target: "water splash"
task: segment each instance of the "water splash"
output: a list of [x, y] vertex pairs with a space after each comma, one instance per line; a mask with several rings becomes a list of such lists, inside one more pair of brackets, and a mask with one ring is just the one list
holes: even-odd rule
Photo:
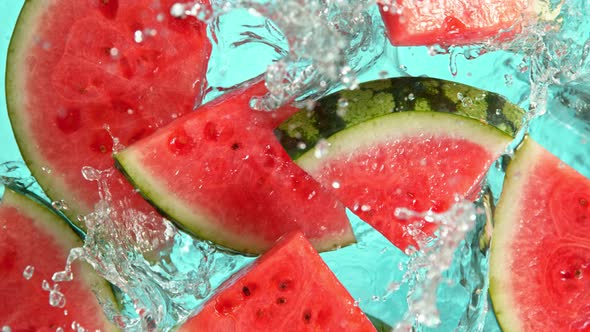
[[[385, 44], [385, 36], [382, 32], [382, 24], [377, 8], [373, 0], [344, 0], [332, 1], [310, 0], [287, 1], [213, 0], [210, 8], [197, 3], [179, 3], [173, 6], [173, 14], [179, 16], [194, 16], [210, 23], [212, 39], [220, 54], [228, 54], [256, 44], [270, 48], [273, 53], [266, 69], [265, 77], [269, 93], [265, 96], [253, 99], [253, 107], [259, 110], [269, 111], [292, 101], [304, 102], [309, 98], [316, 98], [339, 86], [354, 88], [358, 85], [357, 75], [370, 67], [383, 52]], [[239, 10], [247, 10], [249, 14], [262, 18], [259, 24], [242, 26], [238, 35], [240, 39], [230, 42], [223, 39], [232, 36], [221, 31], [232, 31], [232, 27], [224, 26], [220, 28], [224, 16]], [[217, 68], [223, 70], [225, 64], [215, 63]]]
[[[395, 331], [413, 331], [413, 328], [422, 326], [433, 328], [441, 324], [440, 314], [437, 305], [438, 296], [437, 290], [442, 284], [451, 280], [445, 273], [452, 265], [456, 252], [460, 245], [467, 246], [466, 235], [475, 227], [477, 215], [481, 213], [471, 201], [458, 200], [447, 212], [441, 214], [430, 211], [419, 213], [403, 208], [396, 209], [396, 217], [411, 221], [407, 227], [408, 234], [413, 235], [421, 250], [409, 249], [410, 258], [407, 264], [407, 268], [402, 282], [409, 284], [409, 291], [407, 296], [408, 310], [403, 320], [396, 325]], [[419, 231], [425, 222], [437, 224], [438, 229], [435, 237], [431, 237]], [[396, 284], [390, 289], [397, 290], [400, 286]]]
[[[221, 276], [230, 275], [248, 259], [221, 253], [210, 243], [196, 240], [180, 231], [167, 220], [155, 215], [146, 215], [128, 208], [122, 210], [114, 207], [107, 183], [112, 170], [99, 170], [89, 167], [83, 167], [83, 174], [87, 180], [96, 182], [99, 188], [100, 200], [95, 207], [95, 211], [83, 217], [87, 231], [83, 247], [71, 249], [64, 270], [55, 273], [52, 278], [54, 282], [68, 282], [75, 278], [71, 267], [74, 262], [80, 260], [90, 264], [94, 270], [115, 286], [120, 300], [124, 306], [124, 311], [118, 311], [110, 303], [103, 303], [108, 316], [126, 331], [165, 331], [187, 318], [220, 280]], [[145, 230], [154, 229], [162, 223], [165, 227], [165, 231], [152, 233]]]

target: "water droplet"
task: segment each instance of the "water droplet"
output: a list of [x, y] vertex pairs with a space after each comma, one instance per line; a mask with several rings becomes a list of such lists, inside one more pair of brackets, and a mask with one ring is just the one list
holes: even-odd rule
[[334, 181], [332, 184], [332, 187], [335, 189], [339, 189], [340, 187], [340, 183], [338, 181]]
[[64, 332], [64, 329], [62, 327], [58, 327], [56, 330], [56, 332]]
[[363, 204], [361, 207], [361, 211], [366, 212], [370, 211], [371, 209], [372, 208], [368, 205]]
[[10, 332], [12, 331], [10, 327], [6, 325], [4, 327], [3, 325], [1, 332]]
[[113, 47], [109, 51], [110, 56], [114, 58], [117, 58], [119, 54], [119, 50], [118, 49]]
[[306, 146], [305, 142], [298, 142], [297, 144], [297, 148], [301, 150], [302, 150], [306, 149], [307, 145]]
[[29, 265], [27, 266], [26, 266], [23, 272], [23, 277], [28, 280], [30, 280], [32, 277], [34, 273], [34, 266]]
[[340, 98], [338, 101], [338, 106], [336, 112], [336, 113], [339, 117], [343, 117], [345, 116], [348, 109], [349, 104], [348, 100], [344, 98]]
[[134, 33], [134, 40], [136, 43], [140, 43], [144, 41], [143, 32], [140, 30], [136, 30]]
[[55, 283], [53, 287], [52, 288], [47, 280], [43, 280], [42, 283], [42, 289], [49, 292], [49, 304], [54, 307], [62, 308], [65, 307], [66, 301], [65, 297], [60, 291], [59, 285]]
[[61, 200], [57, 201], [53, 201], [51, 204], [54, 209], [59, 210], [68, 210], [69, 208], [69, 207], [65, 201], [66, 200]]
[[50, 168], [43, 166], [42, 165], [41, 170], [44, 172], [48, 174], [51, 174], [52, 172], [52, 170]]
[[320, 139], [317, 143], [315, 147], [314, 154], [315, 158], [319, 159], [322, 158], [327, 155], [329, 149], [330, 143], [325, 139]]
[[415, 95], [412, 93], [410, 93], [407, 98], [409, 99], [407, 100], [413, 101], [415, 99]]

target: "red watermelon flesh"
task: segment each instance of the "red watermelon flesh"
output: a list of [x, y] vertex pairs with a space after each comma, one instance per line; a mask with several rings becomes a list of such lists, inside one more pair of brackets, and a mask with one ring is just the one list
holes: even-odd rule
[[252, 96], [260, 96], [267, 92], [263, 82], [253, 84], [249, 84], [211, 103], [205, 105], [146, 138], [135, 143], [115, 156], [121, 167], [143, 194], [161, 210], [184, 228], [196, 235], [237, 251], [258, 254], [268, 249], [281, 235], [300, 229], [318, 250], [329, 250], [355, 242], [354, 236], [343, 205], [291, 161], [271, 130], [295, 111], [291, 106], [272, 112], [255, 111], [249, 107]]
[[188, 331], [223, 331], [227, 332], [250, 331], [366, 331], [375, 331], [373, 325], [356, 304], [354, 300], [301, 233], [297, 232], [285, 236], [270, 250], [252, 264], [224, 283], [219, 290], [202, 308], [199, 313], [180, 327], [179, 332]]
[[517, 152], [507, 171], [505, 185], [495, 214], [490, 265], [490, 291], [496, 315], [501, 326], [512, 331], [590, 331], [590, 180], [565, 164], [530, 138], [527, 138]]
[[[7, 71], [7, 99], [10, 118], [22, 154], [33, 174], [50, 197], [55, 200], [65, 200], [70, 208], [66, 213], [71, 217], [92, 211], [99, 197], [96, 183], [86, 181], [81, 174], [82, 167], [87, 166], [102, 170], [112, 168], [113, 135], [124, 145], [131, 144], [181, 115], [191, 111], [200, 100], [211, 47], [206, 35], [206, 25], [193, 18], [178, 19], [169, 15], [173, 0], [146, 0], [124, 1], [114, 0], [92, 1], [49, 0], [25, 2], [9, 48]], [[118, 173], [108, 179], [109, 189], [115, 201], [127, 200], [127, 205], [143, 212], [148, 212], [153, 210]]]
[[[77, 264], [73, 265], [74, 281], [59, 283], [60, 291], [65, 297], [65, 304], [63, 308], [50, 306], [49, 301], [49, 292], [42, 289], [42, 282], [46, 279], [53, 286], [52, 274], [64, 269], [69, 250], [82, 245], [81, 241], [65, 222], [37, 203], [7, 188], [0, 204], [0, 302], [0, 324], [10, 327], [11, 331], [55, 331], [59, 327], [68, 331], [74, 322], [89, 331], [99, 330], [104, 331], [115, 330], [106, 318], [94, 292], [104, 301], [113, 301], [112, 291], [106, 282], [94, 274], [90, 267]], [[33, 267], [32, 274], [28, 280], [23, 274], [28, 265]]]
[[[510, 141], [510, 137], [493, 127], [472, 119], [446, 113], [409, 111], [391, 114], [375, 118], [344, 130], [332, 136], [327, 140], [329, 147], [323, 156], [318, 158], [313, 149], [297, 159], [297, 163], [317, 180], [332, 191], [343, 203], [362, 219], [370, 224], [402, 251], [411, 245], [417, 246], [416, 240], [407, 227], [412, 220], [399, 219], [395, 215], [396, 208], [405, 208], [419, 212], [431, 211], [439, 213], [446, 211], [455, 201], [456, 196], [474, 201], [481, 189], [481, 184], [491, 164], [498, 158]], [[420, 230], [426, 235], [432, 235], [436, 228], [436, 224], [426, 223]]]
[[529, 0], [472, 0], [468, 1], [460, 0], [392, 0], [391, 4], [380, 3], [380, 11], [385, 24], [388, 36], [392, 44], [399, 46], [428, 45], [440, 44], [445, 46], [481, 43], [492, 38], [508, 38], [521, 31], [524, 20], [528, 18], [533, 1]]

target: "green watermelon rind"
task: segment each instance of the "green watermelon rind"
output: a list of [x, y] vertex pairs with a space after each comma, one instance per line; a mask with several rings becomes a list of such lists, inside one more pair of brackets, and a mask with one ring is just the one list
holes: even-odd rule
[[506, 180], [499, 201], [494, 213], [494, 224], [491, 244], [489, 282], [489, 291], [497, 320], [503, 331], [522, 331], [521, 322], [515, 313], [519, 307], [511, 298], [510, 294], [509, 277], [511, 273], [505, 263], [509, 262], [511, 255], [510, 251], [512, 240], [517, 232], [519, 204], [523, 189], [528, 178], [526, 174], [531, 174], [531, 170], [541, 161], [540, 155], [544, 152], [540, 145], [527, 137], [519, 147], [506, 171]]
[[409, 112], [389, 113], [355, 125], [333, 135], [327, 139], [328, 146], [325, 158], [316, 158], [314, 150], [310, 150], [297, 159], [296, 163], [310, 174], [316, 174], [318, 168], [327, 160], [356, 151], [368, 148], [382, 142], [409, 137], [416, 134], [430, 134], [456, 138], [466, 139], [485, 148], [493, 155], [499, 155], [513, 139], [509, 135], [494, 127], [473, 119], [446, 113], [419, 111]]
[[[53, 238], [61, 247], [70, 249], [83, 246], [83, 242], [68, 224], [62, 219], [40, 203], [22, 193], [21, 194], [17, 188], [13, 189], [6, 186], [4, 194], [0, 200], [0, 206], [10, 206], [18, 209], [19, 212], [23, 213], [28, 217], [35, 222], [35, 227], [41, 228]], [[96, 274], [92, 268], [86, 264], [81, 264], [81, 276], [74, 276], [77, 278], [82, 278], [85, 285], [89, 287], [98, 299], [99, 303], [111, 303], [113, 308], [121, 309], [117, 301], [110, 283]], [[104, 326], [108, 328], [108, 331], [120, 331], [109, 321], [105, 317]], [[64, 267], [66, 262], [64, 260]]]
[[[25, 77], [21, 73], [26, 72], [23, 66], [27, 56], [26, 52], [35, 41], [35, 32], [40, 22], [40, 18], [48, 7], [52, 4], [53, 0], [45, 1], [25, 1], [20, 13], [13, 33], [10, 42], [7, 54], [7, 61], [5, 79], [6, 84], [5, 89], [8, 113], [15, 139], [24, 161], [35, 179], [43, 179], [42, 181], [38, 181], [41, 187], [48, 196], [57, 199], [61, 199], [60, 195], [68, 191], [64, 183], [55, 175], [48, 174], [49, 170], [44, 172], [43, 167], [49, 164], [38, 151], [38, 147], [30, 143], [28, 127], [27, 113], [23, 111], [26, 104], [26, 92], [24, 80], [17, 79]], [[63, 212], [74, 222], [78, 221], [74, 211], [89, 211], [91, 207], [85, 206], [77, 206], [77, 200], [68, 200], [69, 209]], [[77, 223], [78, 227], [84, 228], [83, 223]]]
[[[114, 155], [116, 166], [134, 186], [144, 198], [150, 202], [161, 214], [174, 221], [176, 225], [197, 237], [201, 239], [212, 241], [221, 249], [229, 252], [255, 256], [263, 252], [267, 249], [266, 245], [256, 247], [257, 241], [246, 239], [244, 234], [230, 234], [214, 223], [208, 221], [216, 218], [202, 214], [178, 203], [178, 199], [167, 189], [165, 184], [158, 182], [157, 178], [137, 162], [141, 157], [133, 146], [126, 148], [124, 153], [118, 153]], [[331, 237], [319, 243], [314, 243], [318, 251], [328, 251], [352, 244], [357, 242], [351, 231], [349, 238], [345, 236], [341, 238]], [[134, 179], [143, 179], [135, 182]]]
[[412, 77], [398, 77], [367, 82], [362, 84], [356, 90], [343, 90], [323, 98], [310, 110], [305, 109], [295, 114], [276, 129], [275, 133], [291, 157], [297, 159], [315, 146], [320, 139], [329, 137], [336, 133], [373, 118], [392, 113], [411, 111], [437, 112], [454, 114], [477, 120], [495, 127], [510, 136], [514, 136], [522, 126], [524, 111], [498, 94], [462, 84], [434, 78]]

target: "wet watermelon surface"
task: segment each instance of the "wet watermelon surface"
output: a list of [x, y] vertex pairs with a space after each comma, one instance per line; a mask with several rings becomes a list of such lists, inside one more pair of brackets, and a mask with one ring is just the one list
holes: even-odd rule
[[463, 45], [480, 43], [496, 38], [504, 39], [519, 33], [529, 14], [526, 11], [532, 11], [532, 1], [524, 0], [474, 0], [470, 1], [452, 0], [424, 0], [420, 1], [406, 0], [396, 0], [388, 4], [380, 4], [380, 10], [387, 29], [388, 37], [393, 45], [429, 45], [440, 44], [448, 46], [453, 45]]
[[577, 172], [529, 138], [507, 172], [508, 182], [498, 207], [497, 226], [494, 231], [491, 268], [492, 298], [502, 326], [506, 327], [515, 326], [527, 331], [543, 330], [562, 331], [586, 331], [590, 329], [590, 180]]
[[[17, 193], [7, 189], [0, 203], [0, 299], [0, 325], [9, 327], [11, 331], [55, 331], [60, 327], [65, 330], [76, 324], [88, 330], [112, 330], [93, 291], [97, 291], [103, 300], [112, 301], [112, 292], [106, 282], [92, 273], [89, 266], [82, 268], [78, 263], [73, 266], [74, 280], [57, 284], [52, 281], [53, 273], [64, 270], [70, 248], [81, 246], [81, 241], [65, 222], [40, 205]], [[54, 306], [50, 305], [50, 290], [56, 285], [64, 300], [55, 299]], [[47, 289], [43, 289], [43, 282], [47, 283]]]
[[295, 232], [285, 236], [275, 246], [256, 261], [223, 284], [218, 291], [202, 308], [200, 312], [181, 327], [178, 331], [339, 331], [376, 331], [372, 324], [355, 303], [355, 301], [340, 283], [310, 244], [301, 233]]
[[[151, 133], [159, 127], [190, 111], [200, 102], [208, 58], [211, 48], [206, 35], [205, 24], [195, 19], [174, 18], [169, 13], [173, 1], [78, 1], [52, 0], [25, 3], [8, 52], [7, 95], [9, 114], [18, 143], [24, 158], [34, 175], [52, 199], [65, 199], [70, 207], [67, 213], [74, 217], [91, 211], [99, 198], [96, 184], [84, 179], [80, 170], [86, 165], [101, 170], [112, 168], [114, 163], [111, 154], [118, 144], [126, 146]], [[142, 211], [151, 211], [151, 207], [138, 196], [132, 193], [132, 187], [117, 173], [108, 178], [109, 189], [115, 200], [127, 200], [129, 206]]]
[[300, 229], [319, 251], [334, 249], [355, 242], [354, 236], [343, 205], [293, 162], [275, 137], [272, 129], [296, 110], [290, 106], [274, 112], [254, 111], [249, 107], [251, 96], [262, 96], [266, 92], [263, 81], [252, 85], [248, 84], [202, 107], [116, 155], [120, 167], [140, 190], [143, 195], [184, 228], [196, 235], [237, 251], [256, 254], [266, 251], [281, 235]]

